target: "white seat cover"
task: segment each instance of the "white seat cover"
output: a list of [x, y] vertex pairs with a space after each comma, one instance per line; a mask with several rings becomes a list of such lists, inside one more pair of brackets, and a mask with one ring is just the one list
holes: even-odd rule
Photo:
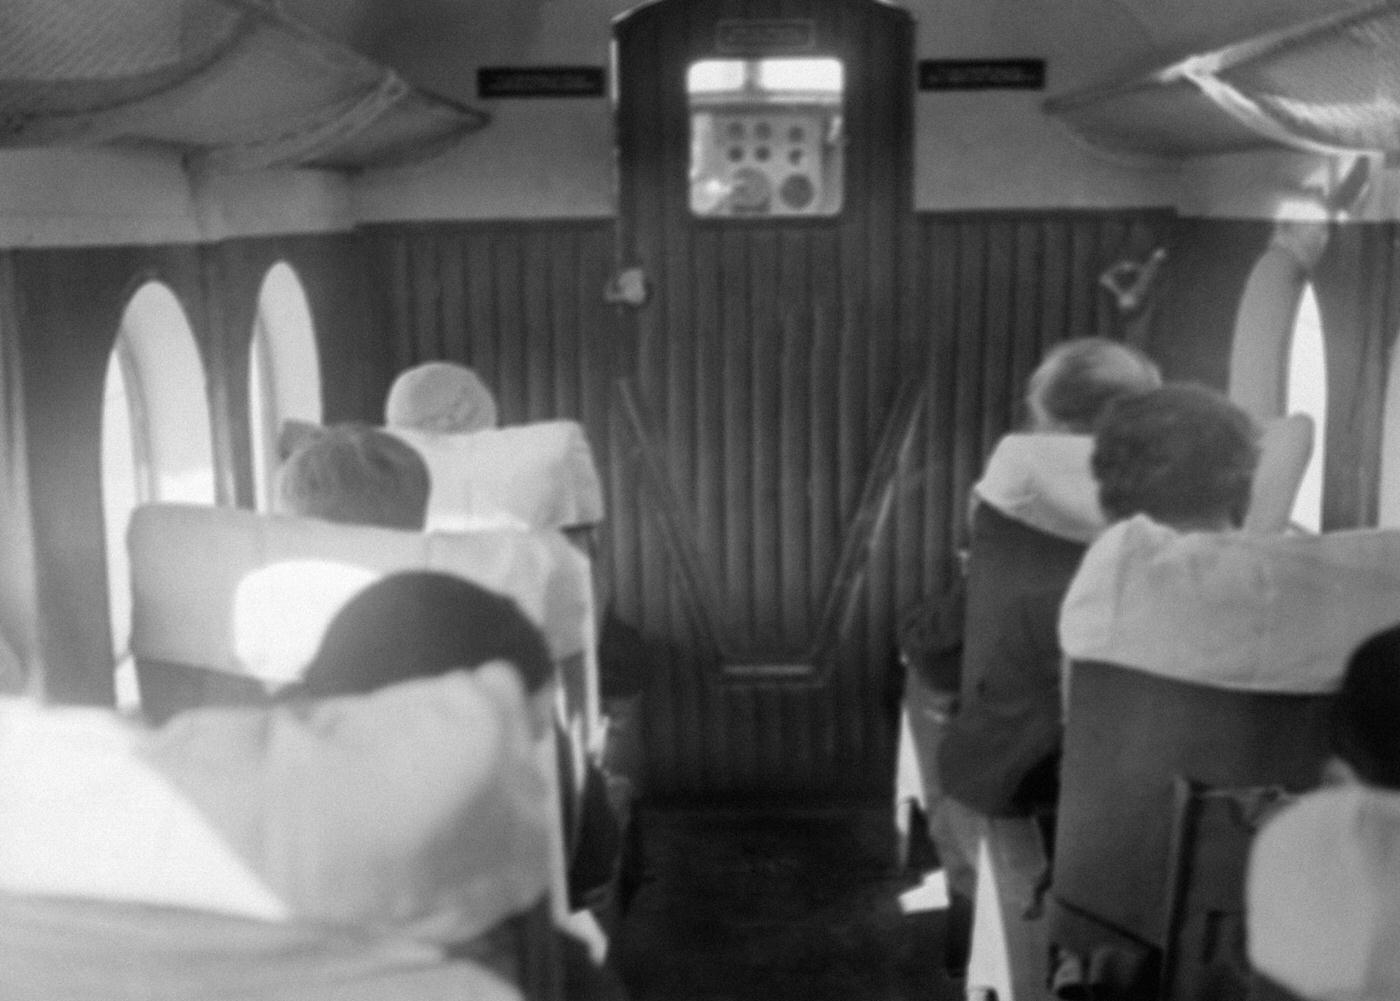
[[143, 506], [134, 513], [129, 534], [133, 588], [132, 650], [136, 658], [180, 663], [257, 677], [274, 686], [299, 677], [334, 614], [361, 588], [387, 574], [409, 570], [437, 570], [454, 574], [514, 599], [526, 615], [543, 630], [556, 661], [581, 661], [591, 673], [594, 632], [589, 561], [556, 532], [505, 531], [428, 534], [259, 514], [243, 510], [157, 503]]
[[1400, 621], [1400, 531], [1380, 530], [1339, 532], [1316, 536], [1261, 535], [1244, 532], [1180, 533], [1140, 515], [1110, 527], [1089, 549], [1063, 603], [1059, 634], [1064, 653], [1073, 660], [1105, 661], [1187, 681], [1241, 690], [1318, 693], [1335, 690], [1351, 651], [1372, 634]]
[[557, 808], [529, 731], [524, 695], [515, 672], [504, 664], [391, 686], [374, 693], [293, 705], [192, 710], [153, 730], [98, 708], [44, 707], [18, 700], [0, 700], [0, 891], [43, 897], [65, 897], [181, 907], [276, 922], [311, 921], [443, 943], [471, 938], [540, 898], [548, 885]]
[[385, 429], [412, 446], [426, 459], [432, 482], [428, 513], [428, 529], [450, 531], [509, 526], [556, 529], [594, 525], [604, 517], [602, 488], [588, 439], [578, 422], [558, 420], [524, 424], [460, 434], [436, 434], [393, 427]]

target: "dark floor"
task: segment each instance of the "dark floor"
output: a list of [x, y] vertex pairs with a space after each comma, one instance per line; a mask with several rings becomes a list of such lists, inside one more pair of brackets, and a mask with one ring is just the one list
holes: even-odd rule
[[942, 910], [903, 915], [897, 898], [916, 881], [895, 870], [889, 811], [840, 809], [795, 811], [643, 808], [637, 814], [643, 860], [639, 885], [613, 941], [613, 960], [635, 1001], [944, 1001], [960, 997], [960, 989], [941, 975]]

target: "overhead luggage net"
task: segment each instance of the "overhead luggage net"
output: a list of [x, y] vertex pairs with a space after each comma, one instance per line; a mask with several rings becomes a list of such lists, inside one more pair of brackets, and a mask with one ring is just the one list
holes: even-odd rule
[[232, 170], [298, 165], [343, 168], [382, 166], [426, 156], [489, 121], [485, 113], [415, 88], [388, 69], [286, 17], [271, 0], [8, 0], [0, 6], [0, 147], [87, 146], [109, 143], [155, 143], [182, 150], [196, 167]]
[[1395, 0], [1351, 6], [1322, 18], [1181, 60], [1157, 72], [1124, 83], [1090, 88], [1051, 98], [1043, 107], [1095, 144], [1114, 150], [1170, 156], [1185, 156], [1264, 147], [1272, 145], [1325, 153], [1400, 152], [1400, 4]]

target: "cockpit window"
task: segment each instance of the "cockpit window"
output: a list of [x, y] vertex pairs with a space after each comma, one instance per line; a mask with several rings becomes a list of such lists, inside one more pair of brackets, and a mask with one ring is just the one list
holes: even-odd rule
[[257, 509], [268, 510], [277, 458], [276, 441], [281, 421], [292, 419], [319, 423], [322, 419], [322, 396], [318, 356], [311, 314], [303, 288], [293, 268], [281, 261], [270, 269], [261, 286], [250, 346], [249, 367], [249, 432]]
[[840, 211], [843, 200], [844, 148], [843, 104], [844, 66], [838, 59], [822, 58], [714, 59], [692, 63], [687, 73], [690, 125], [689, 203], [693, 215], [707, 217], [833, 216]]

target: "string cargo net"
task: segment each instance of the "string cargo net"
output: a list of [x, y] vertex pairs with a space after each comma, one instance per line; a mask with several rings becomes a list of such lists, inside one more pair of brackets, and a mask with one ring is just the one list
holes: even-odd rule
[[1255, 148], [1272, 144], [1321, 153], [1400, 153], [1400, 0], [1371, 0], [1334, 9], [1324, 17], [1180, 60], [1160, 70], [1125, 83], [1090, 88], [1046, 100], [1044, 108], [1091, 141], [1108, 148], [1177, 156]]
[[1229, 114], [1270, 137], [1325, 151], [1400, 151], [1400, 5], [1388, 0], [1231, 48], [1189, 63], [1186, 76]]
[[106, 143], [154, 143], [177, 148], [201, 165], [218, 169], [248, 169], [296, 164], [347, 168], [384, 165], [429, 154], [487, 123], [484, 113], [412, 87], [394, 72], [288, 18], [269, 0], [5, 0], [0, 3], [0, 147], [88, 146]]

